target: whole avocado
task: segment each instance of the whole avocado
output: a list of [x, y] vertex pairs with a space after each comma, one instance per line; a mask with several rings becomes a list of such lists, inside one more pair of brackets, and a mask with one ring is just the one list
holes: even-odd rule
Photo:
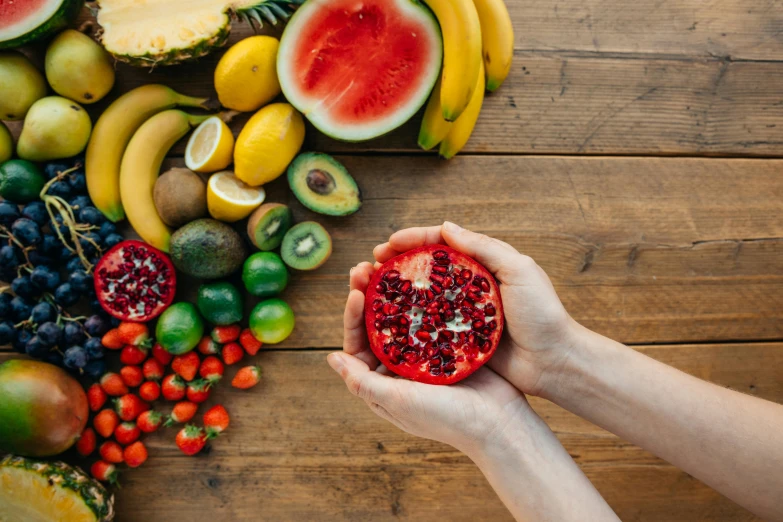
[[178, 270], [197, 278], [206, 279], [213, 279], [225, 277], [238, 270], [242, 265], [248, 254], [246, 246], [240, 235], [228, 225], [213, 219], [201, 219], [192, 222], [177, 230], [172, 236], [171, 240], [170, 253], [172, 261]]

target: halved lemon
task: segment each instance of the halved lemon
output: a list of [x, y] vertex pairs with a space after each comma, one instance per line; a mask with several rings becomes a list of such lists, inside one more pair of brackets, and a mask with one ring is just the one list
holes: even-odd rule
[[185, 153], [185, 164], [191, 171], [206, 173], [219, 171], [226, 168], [232, 161], [234, 145], [234, 138], [229, 127], [218, 116], [213, 116], [202, 122], [196, 129], [189, 139]]
[[262, 204], [265, 198], [265, 190], [261, 187], [251, 187], [240, 180], [230, 171], [223, 171], [212, 175], [209, 179], [207, 193], [207, 204], [209, 212], [213, 218], [226, 222], [233, 222], [238, 221], [248, 216], [258, 207]]

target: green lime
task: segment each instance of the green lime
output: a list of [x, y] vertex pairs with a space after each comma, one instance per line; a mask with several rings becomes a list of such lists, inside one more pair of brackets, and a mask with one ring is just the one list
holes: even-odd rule
[[10, 132], [6, 126], [0, 121], [0, 164], [8, 160], [12, 157], [14, 149], [13, 138]]
[[290, 335], [294, 328], [295, 324], [294, 312], [288, 304], [280, 299], [276, 298], [260, 302], [254, 308], [251, 313], [249, 322], [251, 331], [255, 338], [266, 344], [275, 344], [283, 341]]
[[196, 346], [203, 337], [204, 327], [202, 320], [194, 306], [190, 303], [180, 302], [172, 305], [160, 316], [156, 329], [156, 341], [168, 352], [177, 355], [189, 352]]
[[283, 291], [287, 284], [289, 275], [286, 267], [281, 258], [278, 254], [271, 252], [259, 252], [252, 255], [245, 261], [242, 274], [243, 281], [248, 292], [253, 295], [259, 297], [270, 297], [278, 294]]
[[217, 282], [201, 285], [198, 291], [197, 305], [198, 309], [207, 321], [215, 325], [227, 325], [239, 322], [243, 316], [243, 299], [238, 289], [232, 284], [228, 282]]
[[22, 204], [37, 200], [45, 183], [45, 179], [36, 165], [28, 161], [17, 159], [7, 161], [0, 166], [0, 196], [14, 203]]

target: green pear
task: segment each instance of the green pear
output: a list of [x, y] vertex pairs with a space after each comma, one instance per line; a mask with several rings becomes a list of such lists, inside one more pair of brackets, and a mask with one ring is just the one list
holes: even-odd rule
[[76, 30], [70, 29], [64, 31], [57, 36], [48, 47], [46, 52], [45, 63], [46, 78], [54, 91], [63, 96], [84, 104], [94, 103], [103, 98], [113, 87], [115, 79], [115, 73], [111, 57], [101, 46], [88, 36]]
[[90, 117], [82, 107], [74, 101], [57, 96], [49, 96], [41, 99], [34, 103], [28, 112], [24, 122], [22, 131], [17, 144], [17, 154], [20, 158], [32, 161], [46, 161], [74, 156], [84, 150], [88, 142], [92, 127]]
[[14, 121], [23, 119], [33, 103], [47, 95], [47, 88], [46, 82], [43, 76], [23, 54], [12, 52], [0, 52], [0, 120], [7, 120]]

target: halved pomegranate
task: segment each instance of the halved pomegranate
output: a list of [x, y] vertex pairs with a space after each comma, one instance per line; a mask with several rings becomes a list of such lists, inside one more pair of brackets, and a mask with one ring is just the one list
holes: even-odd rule
[[94, 280], [97, 297], [104, 310], [111, 315], [122, 320], [137, 322], [146, 322], [160, 315], [173, 301], [176, 290], [176, 275], [174, 267], [167, 255], [143, 242], [134, 240], [127, 240], [118, 244], [107, 252], [98, 262], [94, 271]]
[[471, 258], [449, 247], [442, 245], [429, 245], [408, 251], [388, 261], [378, 269], [371, 280], [366, 294], [365, 319], [371, 348], [380, 361], [396, 374], [417, 381], [433, 384], [451, 384], [466, 378], [489, 360], [497, 348], [504, 325], [503, 308], [498, 286], [493, 276], [481, 265]]

